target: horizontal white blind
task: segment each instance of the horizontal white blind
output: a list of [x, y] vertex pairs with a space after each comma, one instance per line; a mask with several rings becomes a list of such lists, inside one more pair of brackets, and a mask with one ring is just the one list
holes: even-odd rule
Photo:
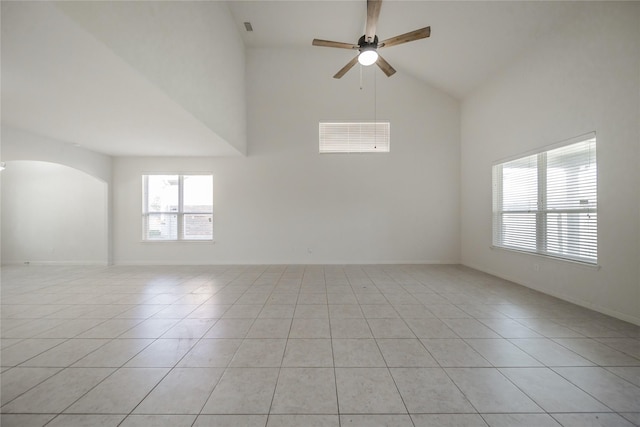
[[546, 155], [546, 183], [545, 208], [547, 231], [545, 253], [590, 261], [595, 263], [597, 259], [597, 184], [596, 141], [593, 137], [586, 140], [563, 147], [548, 151]]
[[591, 263], [597, 263], [597, 182], [596, 137], [592, 134], [575, 143], [495, 165], [493, 171], [493, 245], [502, 247], [539, 253], [546, 255]]
[[390, 152], [390, 122], [363, 122], [341, 123], [319, 122], [319, 153], [359, 153]]

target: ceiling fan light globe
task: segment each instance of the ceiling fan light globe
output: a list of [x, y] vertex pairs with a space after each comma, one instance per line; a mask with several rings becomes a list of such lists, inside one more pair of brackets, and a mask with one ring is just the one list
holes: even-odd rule
[[378, 53], [374, 50], [364, 50], [359, 54], [358, 59], [358, 61], [361, 65], [366, 66], [372, 65], [376, 62], [378, 58]]

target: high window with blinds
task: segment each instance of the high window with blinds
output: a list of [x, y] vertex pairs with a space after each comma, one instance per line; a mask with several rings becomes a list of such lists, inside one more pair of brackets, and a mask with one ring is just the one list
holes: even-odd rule
[[390, 152], [390, 122], [361, 122], [341, 123], [319, 122], [319, 153], [371, 153]]
[[593, 264], [597, 264], [597, 171], [595, 134], [589, 134], [548, 150], [493, 165], [493, 246], [534, 253]]
[[212, 175], [142, 175], [143, 197], [142, 219], [143, 227], [143, 240], [150, 241], [168, 241], [213, 240], [213, 180]]

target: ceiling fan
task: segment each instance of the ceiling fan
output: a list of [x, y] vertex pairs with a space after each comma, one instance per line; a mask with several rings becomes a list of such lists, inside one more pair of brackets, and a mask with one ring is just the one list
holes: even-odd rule
[[397, 71], [379, 54], [376, 50], [401, 44], [420, 39], [426, 38], [430, 36], [430, 26], [390, 38], [380, 42], [376, 34], [376, 29], [381, 7], [382, 0], [367, 0], [367, 17], [365, 34], [359, 39], [357, 44], [338, 42], [319, 39], [314, 39], [312, 43], [314, 46], [318, 46], [358, 50], [359, 54], [355, 57], [334, 75], [334, 78], [339, 79], [345, 74], [358, 62], [363, 65], [366, 66], [376, 63], [385, 74], [389, 77]]

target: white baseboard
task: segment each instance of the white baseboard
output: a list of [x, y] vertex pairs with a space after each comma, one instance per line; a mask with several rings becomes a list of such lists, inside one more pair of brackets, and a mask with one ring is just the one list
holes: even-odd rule
[[40, 266], [102, 266], [106, 266], [111, 265], [105, 261], [26, 261], [2, 260], [2, 265], [13, 266], [18, 265], [29, 266], [27, 265]]
[[293, 262], [289, 261], [277, 262], [258, 262], [254, 261], [238, 262], [212, 262], [208, 263], [196, 262], [193, 263], [181, 262], [137, 261], [116, 261], [112, 265], [129, 266], [146, 266], [163, 265], [186, 266], [192, 265], [203, 266], [209, 265], [214, 266], [222, 265], [239, 266], [245, 265], [249, 266], [268, 265], [460, 265], [460, 260], [402, 260], [380, 261], [352, 261], [348, 262], [332, 261], [319, 261]]
[[501, 273], [497, 272], [471, 264], [465, 263], [462, 265], [515, 283], [537, 291], [560, 299], [598, 312], [640, 326], [640, 318], [624, 313], [619, 312], [596, 304], [569, 296], [536, 287], [535, 285], [523, 283], [517, 279]]

